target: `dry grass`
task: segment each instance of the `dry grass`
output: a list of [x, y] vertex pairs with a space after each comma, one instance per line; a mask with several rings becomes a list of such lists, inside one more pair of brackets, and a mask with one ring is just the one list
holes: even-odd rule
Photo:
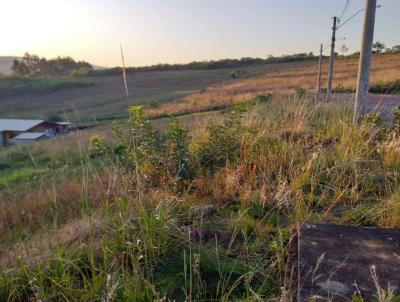
[[[251, 99], [259, 95], [270, 93], [278, 97], [292, 95], [297, 87], [302, 87], [308, 90], [315, 90], [317, 79], [317, 71], [318, 67], [316, 62], [307, 62], [307, 64], [301, 64], [297, 66], [283, 64], [281, 70], [274, 70], [262, 76], [243, 79], [224, 84], [218, 85], [186, 97], [182, 103], [173, 103], [163, 104], [161, 107], [148, 110], [150, 117], [155, 117], [168, 115], [172, 113], [177, 114], [183, 114], [221, 108], [238, 101]], [[372, 83], [375, 84], [400, 79], [400, 53], [392, 54], [374, 55], [372, 69]], [[354, 88], [356, 83], [358, 64], [358, 58], [341, 58], [336, 61], [334, 80], [334, 87]], [[323, 87], [326, 87], [328, 62], [326, 59], [323, 65]]]
[[20, 241], [3, 251], [0, 250], [0, 267], [5, 269], [17, 265], [17, 263], [22, 261], [30, 266], [36, 264], [40, 261], [54, 257], [58, 248], [62, 247], [72, 249], [80, 249], [87, 246], [89, 239], [92, 243], [95, 238], [94, 234], [100, 234], [101, 231], [104, 231], [104, 226], [99, 218], [91, 217], [86, 217], [85, 219], [73, 220], [57, 230], [44, 231], [37, 234], [24, 241]]
[[[24, 238], [39, 230], [48, 228], [49, 221], [56, 227], [80, 216], [88, 206], [97, 206], [106, 200], [112, 200], [114, 192], [118, 189], [116, 183], [117, 173], [108, 169], [98, 169], [89, 158], [89, 140], [94, 133], [98, 133], [109, 140], [111, 136], [111, 129], [96, 128], [84, 131], [78, 131], [49, 140], [30, 144], [28, 149], [24, 146], [16, 146], [3, 151], [2, 155], [9, 161], [21, 161], [20, 163], [12, 164], [10, 168], [2, 171], [0, 175], [5, 178], [14, 172], [22, 173], [21, 179], [4, 184], [0, 192], [0, 239], [5, 245], [0, 244], [0, 256], [6, 247], [6, 242], [13, 242], [17, 238]], [[31, 171], [43, 171], [43, 174], [24, 174], [26, 170]]]
[[116, 174], [110, 173], [105, 173], [102, 175], [93, 175], [89, 174], [85, 177], [74, 178], [70, 179], [64, 177], [48, 186], [43, 188], [33, 189], [28, 191], [22, 190], [3, 198], [0, 204], [0, 240], [4, 240], [11, 237], [15, 236], [17, 232], [28, 229], [35, 230], [42, 227], [46, 227], [46, 223], [51, 222], [56, 226], [64, 223], [79, 216], [89, 208], [97, 208], [108, 200], [112, 200], [115, 193], [118, 189], [119, 182], [116, 182]]

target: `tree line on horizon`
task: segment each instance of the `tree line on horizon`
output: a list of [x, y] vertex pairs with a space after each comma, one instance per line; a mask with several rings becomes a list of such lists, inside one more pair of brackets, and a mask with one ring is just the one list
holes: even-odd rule
[[[133, 72], [152, 71], [162, 71], [185, 70], [205, 70], [227, 68], [234, 68], [247, 67], [253, 65], [257, 65], [273, 63], [279, 63], [300, 61], [309, 60], [314, 60], [318, 58], [313, 52], [308, 53], [299, 53], [290, 55], [274, 56], [270, 55], [266, 58], [260, 58], [244, 57], [240, 59], [227, 59], [204, 61], [196, 61], [188, 63], [176, 64], [158, 64], [149, 66], [137, 67], [129, 67], [125, 68], [127, 73]], [[91, 70], [88, 75], [99, 76], [105, 76], [119, 74], [122, 72], [122, 67], [116, 67], [100, 70]]]
[[[95, 70], [91, 64], [85, 61], [76, 61], [70, 57], [59, 57], [52, 59], [47, 59], [33, 54], [25, 53], [21, 60], [15, 59], [12, 65], [13, 76], [34, 77], [39, 77], [43, 76], [54, 77], [83, 76], [87, 75], [92, 76], [105, 76], [121, 74], [123, 67], [118, 67]], [[290, 55], [286, 55], [276, 56], [270, 55], [266, 58], [260, 58], [244, 57], [240, 59], [227, 59], [204, 61], [196, 61], [188, 63], [176, 64], [159, 64], [148, 66], [126, 68], [126, 73], [149, 71], [163, 71], [186, 70], [205, 70], [227, 68], [238, 68], [266, 64], [282, 63], [311, 60], [317, 60], [319, 57], [312, 52], [307, 53], [297, 53]], [[396, 45], [388, 49], [385, 44], [377, 40], [373, 46], [373, 52], [379, 54], [400, 52], [400, 45]], [[342, 57], [349, 57], [358, 56], [360, 52], [355, 52], [346, 56], [345, 54], [348, 50], [347, 46], [342, 45], [340, 49]]]
[[84, 75], [94, 69], [90, 63], [83, 61], [76, 61], [70, 57], [59, 57], [52, 59], [47, 59], [43, 57], [36, 55], [25, 53], [21, 60], [16, 59], [13, 61], [12, 66], [13, 75], [19, 76], [30, 77], [39, 77], [44, 76], [57, 77], [61, 77], [77, 75]]
[[[201, 70], [227, 68], [236, 68], [247, 67], [252, 65], [256, 65], [280, 63], [295, 62], [309, 60], [318, 60], [319, 56], [315, 55], [312, 51], [308, 53], [297, 53], [290, 55], [286, 55], [276, 56], [270, 55], [266, 58], [258, 58], [246, 57], [239, 59], [227, 59], [204, 61], [198, 61], [182, 64], [158, 64], [149, 66], [137, 67], [131, 67], [125, 68], [127, 73], [133, 72], [154, 71], [192, 70]], [[374, 43], [374, 53], [393, 53], [400, 52], [400, 45], [396, 45], [388, 49], [384, 43], [378, 41]], [[92, 70], [87, 74], [95, 76], [104, 76], [120, 74], [122, 71], [122, 67], [116, 67], [100, 70]], [[342, 58], [348, 50], [348, 49], [344, 44], [341, 48]], [[359, 52], [358, 51], [345, 56], [350, 57], [358, 56]], [[336, 53], [334, 54], [338, 55], [340, 54]]]

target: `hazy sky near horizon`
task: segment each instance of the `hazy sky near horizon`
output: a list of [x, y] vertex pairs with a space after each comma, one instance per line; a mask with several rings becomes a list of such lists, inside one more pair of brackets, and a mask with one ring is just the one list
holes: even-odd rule
[[[93, 64], [105, 66], [122, 65], [119, 46], [122, 42], [127, 66], [135, 66], [162, 63], [180, 63], [223, 58], [262, 57], [312, 51], [317, 52], [320, 43], [326, 44], [330, 39], [332, 16], [340, 15], [347, 0], [35, 0], [0, 0], [0, 25], [1, 31], [0, 56], [11, 55], [21, 56], [25, 51], [49, 58], [57, 56], [70, 56], [78, 60], [86, 60]], [[390, 47], [400, 43], [400, 0], [377, 0], [383, 6], [377, 10], [375, 35], [375, 39], [383, 42]], [[363, 14], [359, 14], [337, 33], [338, 38], [347, 37], [337, 42], [338, 50], [344, 43], [352, 52], [359, 49], [361, 37]], [[351, 0], [342, 21], [365, 6], [365, 0]]]

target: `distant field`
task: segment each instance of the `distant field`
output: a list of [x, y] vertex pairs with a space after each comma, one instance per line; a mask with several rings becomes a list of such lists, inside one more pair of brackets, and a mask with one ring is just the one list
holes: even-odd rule
[[[314, 91], [316, 86], [318, 65], [316, 62], [304, 62], [300, 64], [279, 64], [275, 65], [276, 69], [271, 70], [262, 75], [249, 78], [235, 80], [229, 83], [223, 83], [186, 97], [179, 105], [166, 104], [158, 108], [150, 110], [150, 115], [154, 117], [159, 116], [163, 116], [171, 112], [182, 114], [186, 113], [202, 111], [225, 106], [237, 101], [248, 100], [260, 95], [271, 93], [276, 96], [280, 97], [289, 95], [294, 93], [297, 88], [304, 88], [310, 91]], [[377, 88], [384, 87], [373, 92], [386, 93], [384, 88], [389, 83], [397, 84], [400, 77], [400, 53], [394, 53], [392, 54], [374, 54], [373, 59], [371, 78], [372, 84]], [[354, 89], [357, 79], [358, 57], [347, 57], [336, 60], [334, 72], [334, 86], [337, 90], [348, 91]], [[323, 87], [326, 87], [327, 78], [328, 60], [326, 59], [323, 64]]]
[[[68, 87], [62, 89], [43, 91], [39, 93], [22, 93], [11, 95], [0, 95], [0, 118], [46, 118], [66, 114], [70, 120], [75, 121], [80, 120], [84, 121], [117, 119], [126, 116], [126, 109], [128, 104], [123, 87], [122, 76], [118, 75], [107, 76], [81, 77], [73, 80], [90, 83], [89, 87]], [[151, 101], [157, 104], [162, 104], [181, 101], [183, 97], [192, 94], [217, 83], [232, 81], [231, 74], [234, 69], [216, 69], [212, 70], [193, 70], [136, 72], [128, 74], [128, 84], [130, 95], [129, 104], [147, 104]], [[274, 64], [244, 68], [240, 70], [246, 70], [246, 76], [252, 76], [279, 69], [281, 65]]]
[[50, 78], [31, 78], [17, 77], [11, 76], [13, 77], [8, 77], [0, 78], [0, 97], [14, 96], [19, 95], [24, 95], [41, 94], [74, 88], [80, 88], [92, 86], [94, 85], [90, 82], [78, 79], [70, 80]]
[[[129, 105], [140, 104], [145, 105], [151, 117], [165, 116], [172, 113], [183, 114], [221, 108], [234, 102], [253, 98], [257, 95], [271, 93], [277, 96], [286, 96], [294, 93], [296, 88], [302, 87], [310, 91], [314, 90], [316, 85], [317, 65], [316, 61], [300, 61], [296, 62], [280, 63], [259, 65], [239, 69], [245, 72], [243, 77], [233, 80], [230, 74], [238, 68], [230, 68], [206, 70], [189, 70], [133, 72], [128, 74], [128, 84], [130, 95]], [[107, 121], [125, 117], [128, 104], [125, 94], [121, 75], [109, 75], [107, 76], [92, 76], [69, 80], [82, 82], [89, 85], [65, 85], [64, 89], [59, 83], [55, 89], [9, 95], [0, 94], [0, 118], [46, 118], [65, 115], [72, 121]], [[372, 78], [373, 84], [386, 83], [400, 79], [400, 53], [391, 54], [375, 55], [373, 59]], [[335, 66], [334, 87], [346, 90], [354, 89], [357, 76], [358, 58], [337, 58]], [[323, 74], [324, 87], [325, 87], [328, 61], [324, 59]]]

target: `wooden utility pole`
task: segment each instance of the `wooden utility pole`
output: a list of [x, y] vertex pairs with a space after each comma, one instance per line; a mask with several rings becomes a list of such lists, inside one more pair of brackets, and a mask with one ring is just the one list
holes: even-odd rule
[[356, 124], [361, 116], [365, 115], [367, 112], [367, 101], [369, 86], [370, 69], [371, 65], [372, 50], [374, 31], [375, 20], [375, 16], [377, 4], [377, 0], [366, 0], [366, 11], [364, 19], [364, 25], [362, 41], [359, 64], [358, 75], [354, 107], [353, 124]]
[[328, 83], [326, 97], [326, 101], [331, 101], [332, 93], [333, 72], [334, 65], [335, 49], [336, 36], [337, 22], [337, 17], [333, 17], [332, 37], [331, 46], [331, 50], [329, 64], [328, 79]]
[[322, 56], [323, 50], [323, 46], [321, 43], [320, 48], [319, 61], [318, 78], [316, 94], [315, 98], [316, 102], [318, 102], [320, 98], [321, 89], [322, 79], [322, 62], [323, 58]]

